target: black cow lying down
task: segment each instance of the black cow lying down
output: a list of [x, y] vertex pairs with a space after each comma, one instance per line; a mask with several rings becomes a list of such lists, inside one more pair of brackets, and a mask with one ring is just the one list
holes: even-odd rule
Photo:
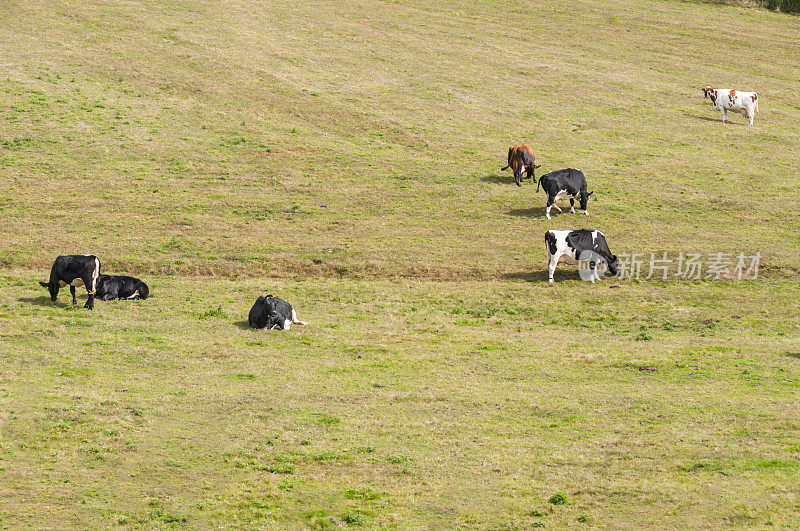
[[97, 281], [97, 291], [96, 296], [105, 301], [116, 299], [127, 299], [131, 300], [146, 299], [149, 295], [149, 288], [143, 281], [137, 278], [128, 276], [100, 275]]
[[75, 287], [85, 286], [88, 293], [88, 299], [84, 307], [88, 309], [93, 309], [96, 290], [96, 285], [100, 269], [100, 263], [97, 257], [93, 255], [66, 255], [57, 257], [51, 269], [49, 282], [40, 282], [40, 285], [48, 289], [51, 296], [51, 301], [55, 302], [60, 288], [69, 284], [73, 305], [77, 304]]
[[297, 319], [296, 312], [288, 302], [279, 298], [268, 295], [266, 296], [259, 296], [250, 311], [248, 320], [251, 327], [259, 329], [266, 328], [271, 329], [276, 328], [289, 330], [292, 324], [306, 325], [307, 323]]

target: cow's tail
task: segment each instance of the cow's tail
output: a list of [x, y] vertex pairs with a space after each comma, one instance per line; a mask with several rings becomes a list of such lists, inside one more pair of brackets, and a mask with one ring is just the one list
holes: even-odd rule
[[501, 171], [503, 171], [507, 170], [510, 166], [510, 164], [506, 166], [502, 168], [501, 167]]
[[755, 111], [758, 112], [759, 112], [758, 99], [758, 97], [756, 93], [755, 96]]
[[593, 193], [593, 191], [589, 192], [588, 191], [587, 197], [591, 196]]
[[540, 175], [539, 181], [538, 179], [536, 193], [538, 193], [540, 184], [541, 184], [542, 178]]
[[546, 251], [549, 258], [553, 253], [552, 248], [556, 247], [556, 241], [555, 235], [549, 230], [545, 232], [544, 238], [546, 246]]
[[302, 325], [306, 325], [309, 323], [299, 320], [297, 317], [296, 313], [294, 309], [292, 309], [292, 316], [291, 323], [294, 324]]

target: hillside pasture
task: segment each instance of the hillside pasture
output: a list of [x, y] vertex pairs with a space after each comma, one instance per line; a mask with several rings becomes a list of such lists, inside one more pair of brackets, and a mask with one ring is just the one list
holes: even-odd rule
[[[7, 2], [0, 14], [0, 394], [0, 524], [4, 527], [370, 527], [437, 528], [800, 526], [799, 298], [800, 30], [797, 18], [756, 8], [676, 1], [481, 2], [171, 2]], [[573, 266], [558, 266], [555, 286], [547, 283], [543, 234], [547, 229], [600, 228], [614, 253], [762, 253], [758, 279], [741, 281], [605, 279], [594, 285], [581, 282]], [[86, 252], [100, 256], [103, 273], [140, 275], [152, 289], [148, 301], [97, 301], [94, 312], [72, 307], [64, 291], [54, 305], [41, 286], [56, 255]], [[518, 189], [504, 166], [509, 145], [530, 143], [544, 171], [580, 167], [594, 192], [587, 217], [565, 213], [544, 219], [545, 198], [528, 180]], [[289, 300], [309, 325], [284, 332], [249, 330], [246, 312], [262, 292]], [[752, 128], [737, 114], [726, 125], [701, 94], [705, 85], [758, 91], [760, 108]]]

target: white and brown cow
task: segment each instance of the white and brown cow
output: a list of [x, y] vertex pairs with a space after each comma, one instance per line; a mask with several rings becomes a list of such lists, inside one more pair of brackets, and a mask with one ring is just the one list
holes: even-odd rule
[[708, 86], [703, 89], [704, 97], [710, 98], [715, 109], [722, 112], [723, 122], [727, 122], [727, 111], [739, 112], [749, 119], [749, 125], [752, 126], [755, 113], [758, 111], [758, 95], [754, 92], [746, 92], [733, 89], [718, 89]]

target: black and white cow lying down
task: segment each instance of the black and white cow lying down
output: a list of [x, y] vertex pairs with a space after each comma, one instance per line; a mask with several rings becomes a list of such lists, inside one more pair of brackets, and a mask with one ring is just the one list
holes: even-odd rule
[[580, 198], [580, 208], [584, 210], [584, 214], [588, 216], [588, 198], [593, 192], [587, 192], [587, 183], [584, 175], [580, 170], [569, 168], [550, 172], [540, 177], [539, 184], [537, 187], [537, 193], [540, 184], [548, 196], [546, 211], [546, 218], [550, 220], [550, 212], [552, 205], [562, 213], [562, 209], [555, 204], [558, 201], [570, 197], [571, 212], [575, 214], [574, 205], [574, 199]]
[[51, 269], [49, 282], [40, 282], [41, 286], [45, 287], [50, 291], [51, 301], [55, 302], [60, 288], [69, 284], [73, 305], [77, 304], [75, 287], [85, 286], [88, 293], [88, 299], [84, 307], [88, 309], [93, 309], [98, 277], [100, 269], [100, 263], [97, 257], [93, 255], [66, 255], [57, 257]]
[[558, 263], [567, 259], [575, 261], [582, 260], [590, 260], [590, 276], [586, 280], [593, 282], [600, 277], [597, 270], [598, 263], [605, 262], [607, 269], [614, 275], [618, 275], [618, 261], [617, 256], [613, 255], [608, 246], [603, 233], [597, 230], [581, 229], [579, 230], [550, 230], [545, 233], [545, 239], [547, 251], [547, 260], [549, 272], [549, 282], [553, 282], [554, 272]]
[[276, 328], [288, 330], [291, 326], [291, 324], [306, 325], [307, 323], [297, 319], [296, 312], [289, 303], [284, 300], [270, 295], [265, 296], [259, 296], [250, 311], [248, 320], [251, 327], [259, 329], [266, 328], [271, 329]]
[[97, 282], [97, 291], [96, 296], [104, 301], [116, 299], [127, 299], [131, 300], [146, 299], [149, 295], [149, 288], [143, 281], [135, 277], [127, 276], [99, 275]]

